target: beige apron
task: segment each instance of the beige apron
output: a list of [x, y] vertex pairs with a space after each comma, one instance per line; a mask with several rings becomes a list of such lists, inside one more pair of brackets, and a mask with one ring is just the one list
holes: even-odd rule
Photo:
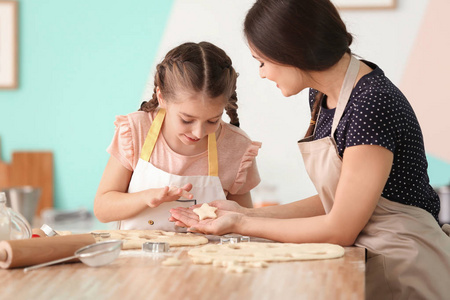
[[160, 109], [151, 126], [141, 151], [141, 155], [133, 174], [129, 185], [128, 192], [133, 193], [152, 188], [161, 188], [165, 186], [176, 186], [181, 187], [188, 183], [193, 185], [191, 192], [194, 196], [193, 200], [182, 199], [171, 202], [165, 202], [154, 208], [147, 208], [137, 215], [131, 218], [120, 221], [119, 228], [124, 230], [131, 229], [146, 229], [185, 232], [185, 228], [175, 226], [173, 222], [168, 221], [170, 214], [169, 209], [177, 207], [187, 207], [220, 199], [226, 199], [218, 174], [218, 160], [215, 133], [208, 135], [208, 158], [209, 176], [181, 176], [168, 173], [152, 165], [149, 161], [155, 145], [161, 130], [165, 115], [165, 109]]
[[[366, 281], [366, 299], [450, 299], [450, 239], [441, 229], [431, 214], [420, 208], [394, 202], [381, 197], [368, 223], [361, 232], [354, 245], [367, 248]], [[306, 169], [318, 192], [326, 213], [332, 209], [335, 194], [341, 171], [342, 161], [339, 155], [334, 138], [334, 133], [351, 94], [359, 69], [359, 61], [352, 56], [341, 90], [333, 121], [331, 136], [316, 140], [309, 137], [299, 141], [299, 147], [303, 157]]]

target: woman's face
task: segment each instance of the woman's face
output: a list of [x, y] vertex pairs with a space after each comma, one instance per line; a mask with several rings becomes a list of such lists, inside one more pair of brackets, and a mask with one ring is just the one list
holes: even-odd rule
[[254, 50], [250, 48], [252, 55], [256, 60], [260, 62], [259, 74], [261, 78], [266, 78], [271, 81], [275, 82], [277, 86], [281, 91], [284, 96], [287, 97], [298, 94], [299, 92], [308, 87], [306, 81], [306, 74], [299, 69], [293, 66], [276, 64], [266, 59], [259, 56]]

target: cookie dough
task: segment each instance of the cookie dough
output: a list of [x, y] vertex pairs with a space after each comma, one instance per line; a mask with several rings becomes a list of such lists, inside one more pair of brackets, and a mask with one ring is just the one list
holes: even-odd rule
[[214, 266], [229, 266], [230, 262], [243, 263], [250, 267], [266, 267], [268, 262], [275, 262], [296, 261], [307, 260], [330, 259], [342, 257], [345, 253], [345, 249], [338, 245], [322, 243], [306, 243], [302, 244], [284, 243], [267, 243], [247, 242], [249, 243], [229, 244], [210, 244], [192, 249], [188, 253], [194, 263], [206, 263], [210, 261]]
[[170, 257], [168, 258], [162, 262], [162, 265], [169, 266], [179, 266], [183, 263], [178, 258], [174, 257]]
[[203, 220], [209, 218], [213, 219], [217, 218], [217, 216], [215, 212], [217, 209], [216, 207], [212, 207], [207, 204], [208, 203], [203, 203], [201, 207], [193, 209], [193, 212], [199, 216], [199, 220]]
[[92, 233], [110, 233], [109, 237], [105, 238], [100, 235], [94, 235], [97, 241], [101, 241], [118, 239], [124, 241], [122, 249], [124, 250], [131, 249], [141, 249], [144, 242], [167, 242], [171, 247], [184, 246], [195, 246], [209, 243], [206, 237], [189, 233], [184, 233], [170, 232], [159, 230], [97, 230]]

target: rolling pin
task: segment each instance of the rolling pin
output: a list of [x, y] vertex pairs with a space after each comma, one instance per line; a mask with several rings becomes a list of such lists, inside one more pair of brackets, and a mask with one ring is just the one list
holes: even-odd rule
[[[35, 238], [19, 240], [0, 241], [0, 267], [4, 269], [29, 266], [63, 258], [73, 256], [76, 250], [96, 242], [95, 238], [90, 234], [78, 234], [74, 235], [56, 236], [42, 238]], [[71, 262], [80, 261], [76, 259]]]

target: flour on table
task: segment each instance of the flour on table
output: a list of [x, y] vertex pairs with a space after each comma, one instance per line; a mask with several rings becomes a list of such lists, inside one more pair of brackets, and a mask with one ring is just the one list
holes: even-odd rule
[[169, 232], [160, 230], [97, 230], [92, 233], [110, 233], [110, 238], [95, 237], [97, 241], [114, 240], [123, 240], [123, 250], [132, 249], [141, 249], [144, 242], [164, 242], [168, 243], [170, 247], [185, 246], [195, 246], [209, 243], [206, 237], [197, 235], [190, 233]]

